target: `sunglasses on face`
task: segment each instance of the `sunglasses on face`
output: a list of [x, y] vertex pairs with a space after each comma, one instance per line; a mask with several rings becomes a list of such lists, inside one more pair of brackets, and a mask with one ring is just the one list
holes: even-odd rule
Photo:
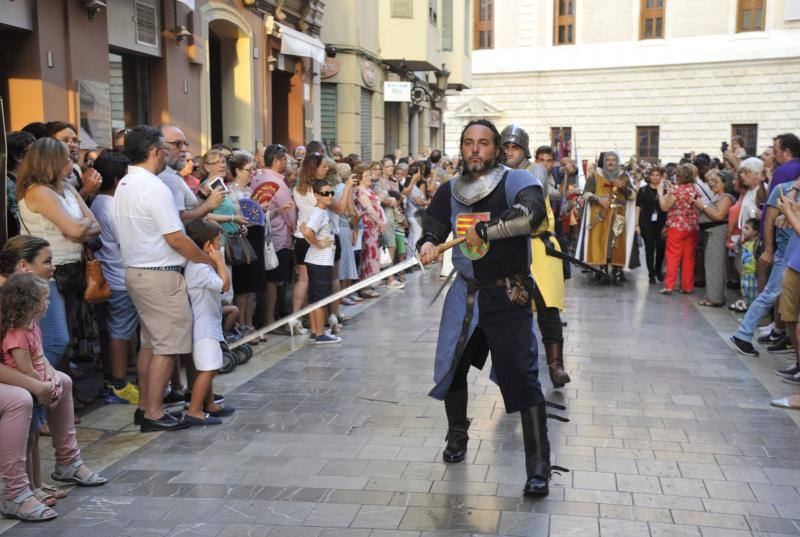
[[332, 191], [323, 191], [325, 192], [321, 192], [317, 193], [317, 195], [325, 197], [330, 197], [334, 196], [334, 192]]

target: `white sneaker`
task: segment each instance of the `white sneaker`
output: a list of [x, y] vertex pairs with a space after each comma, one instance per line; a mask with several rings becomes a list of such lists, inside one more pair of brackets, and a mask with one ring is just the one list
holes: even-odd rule
[[395, 280], [392, 282], [387, 284], [388, 287], [391, 287], [397, 289], [402, 289], [405, 287], [405, 283], [397, 280]]
[[328, 319], [328, 323], [330, 327], [330, 332], [333, 334], [338, 334], [340, 330], [340, 325], [338, 319], [335, 314], [330, 314]]
[[297, 318], [287, 323], [291, 336], [294, 336], [295, 334], [304, 335], [308, 333], [308, 329], [304, 328], [301, 323]]
[[762, 327], [759, 327], [758, 330], [760, 333], [760, 335], [766, 335], [772, 332], [772, 331], [774, 327], [774, 323], [771, 323], [767, 325]]

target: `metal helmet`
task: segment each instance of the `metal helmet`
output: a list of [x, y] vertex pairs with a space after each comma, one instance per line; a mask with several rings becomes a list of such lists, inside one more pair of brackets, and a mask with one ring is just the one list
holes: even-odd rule
[[516, 124], [511, 124], [505, 127], [501, 133], [501, 142], [503, 146], [509, 142], [516, 144], [524, 150], [525, 158], [530, 159], [531, 157], [529, 146], [529, 136], [526, 131]]

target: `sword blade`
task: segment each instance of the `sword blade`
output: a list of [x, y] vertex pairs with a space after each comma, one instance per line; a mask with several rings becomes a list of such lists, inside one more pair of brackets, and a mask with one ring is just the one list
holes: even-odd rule
[[573, 264], [589, 270], [601, 275], [606, 276], [606, 273], [601, 270], [570, 255], [556, 250], [550, 246], [545, 245], [545, 249], [547, 255], [561, 259], [569, 262]]
[[310, 304], [303, 308], [266, 326], [231, 344], [229, 348], [233, 349], [252, 341], [280, 327], [317, 309], [325, 306], [382, 280], [420, 263], [418, 259], [412, 256], [397, 264], [387, 268], [376, 274], [312, 304]]
[[429, 304], [429, 307], [433, 305], [453, 278], [456, 273], [456, 269], [454, 267], [440, 286], [437, 292]]

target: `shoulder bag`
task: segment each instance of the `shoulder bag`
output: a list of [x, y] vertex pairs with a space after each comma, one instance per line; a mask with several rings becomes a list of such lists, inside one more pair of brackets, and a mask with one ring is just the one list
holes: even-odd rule
[[90, 303], [96, 303], [108, 300], [111, 296], [111, 291], [102, 271], [101, 262], [93, 257], [93, 253], [87, 245], [84, 249], [85, 269], [85, 282], [84, 301]]
[[275, 249], [272, 237], [271, 226], [270, 220], [267, 216], [265, 223], [266, 229], [266, 234], [264, 244], [264, 253], [265, 269], [268, 271], [273, 270], [279, 266], [279, 260], [277, 255]]
[[235, 234], [225, 234], [225, 260], [227, 265], [234, 266], [238, 266], [251, 263], [257, 256], [252, 246], [242, 232]]

